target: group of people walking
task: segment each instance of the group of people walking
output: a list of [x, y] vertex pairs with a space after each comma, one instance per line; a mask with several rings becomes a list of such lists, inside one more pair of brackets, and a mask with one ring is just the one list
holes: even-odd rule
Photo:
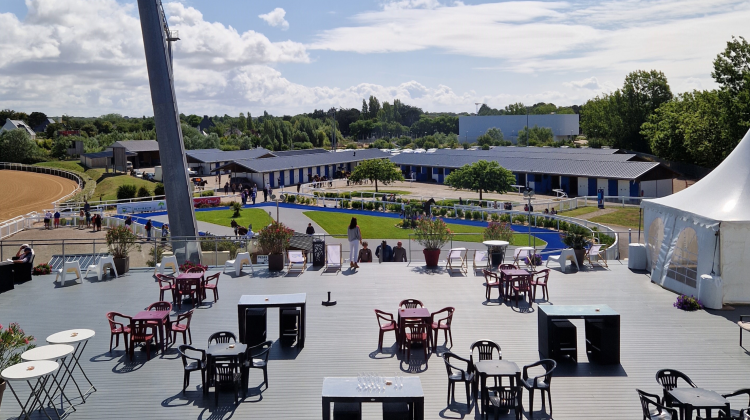
[[[357, 218], [353, 217], [350, 222], [347, 233], [350, 249], [350, 268], [354, 269], [359, 268], [358, 262], [367, 263], [373, 261], [372, 252], [369, 248], [368, 242], [362, 240], [362, 234], [357, 222]], [[375, 255], [383, 262], [407, 262], [407, 253], [401, 242], [397, 242], [397, 246], [393, 248], [384, 241], [376, 249]], [[362, 244], [362, 250], [358, 249]]]

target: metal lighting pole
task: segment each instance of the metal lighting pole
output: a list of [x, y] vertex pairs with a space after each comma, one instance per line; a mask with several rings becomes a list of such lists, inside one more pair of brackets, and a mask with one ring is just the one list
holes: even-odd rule
[[532, 188], [526, 187], [524, 191], [524, 197], [528, 200], [528, 204], [527, 211], [528, 216], [527, 222], [528, 220], [528, 245], [531, 246], [531, 200], [534, 194], [534, 192]]

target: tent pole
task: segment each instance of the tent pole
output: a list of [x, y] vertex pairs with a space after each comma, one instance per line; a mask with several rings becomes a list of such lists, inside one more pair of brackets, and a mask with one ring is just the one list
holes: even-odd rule
[[639, 211], [639, 217], [638, 236], [638, 242], [640, 243], [641, 230], [642, 216], [642, 208], [640, 208]]

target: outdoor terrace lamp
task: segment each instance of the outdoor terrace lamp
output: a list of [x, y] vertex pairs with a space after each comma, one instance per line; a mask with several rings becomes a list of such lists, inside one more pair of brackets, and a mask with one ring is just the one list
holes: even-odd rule
[[271, 194], [271, 195], [270, 199], [276, 202], [276, 214], [277, 212], [276, 219], [277, 224], [279, 221], [279, 201], [284, 201], [286, 198], [285, 194], [281, 194], [277, 197], [275, 194]]
[[523, 194], [524, 198], [528, 200], [528, 208], [527, 206], [528, 214], [528, 243], [531, 247], [531, 224], [530, 220], [531, 214], [531, 201], [534, 195], [534, 190], [528, 186], [524, 188]]

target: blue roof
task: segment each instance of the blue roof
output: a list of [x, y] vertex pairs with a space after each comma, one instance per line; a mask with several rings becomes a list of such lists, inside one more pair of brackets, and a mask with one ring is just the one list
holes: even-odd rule
[[230, 151], [224, 151], [217, 149], [209, 149], [189, 150], [185, 152], [189, 162], [210, 163], [227, 162], [245, 159], [255, 159], [265, 157], [274, 157], [274, 153], [264, 148], [254, 148], [254, 149]]
[[[246, 171], [249, 172], [262, 173], [328, 165], [336, 165], [378, 158], [388, 158], [390, 155], [377, 149], [366, 149], [362, 150], [349, 150], [338, 152], [317, 153], [277, 157], [262, 159], [252, 159], [238, 160], [224, 166], [236, 165], [239, 169], [234, 169], [240, 172]], [[222, 169], [222, 167], [216, 169]]]

